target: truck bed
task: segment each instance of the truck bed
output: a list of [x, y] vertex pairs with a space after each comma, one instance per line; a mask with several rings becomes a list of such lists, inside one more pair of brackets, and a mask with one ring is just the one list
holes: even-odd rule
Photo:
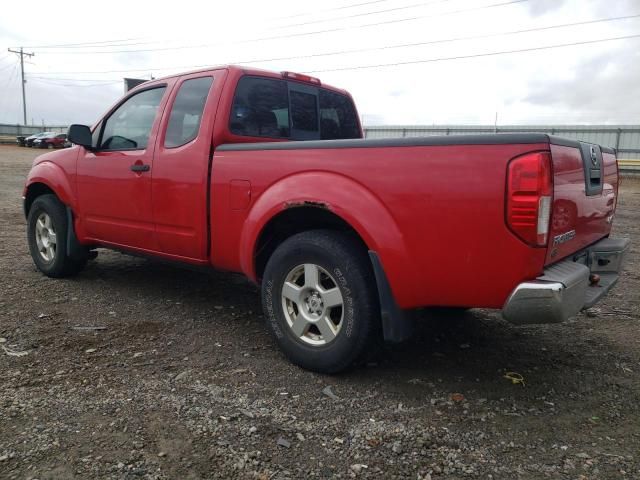
[[[505, 180], [509, 160], [529, 152], [548, 151], [557, 154], [560, 173], [554, 183], [565, 202], [583, 203], [584, 192], [579, 189], [580, 169], [576, 165], [580, 146], [578, 142], [540, 134], [507, 134], [445, 136], [416, 138], [259, 143], [224, 145], [217, 148], [214, 157], [213, 191], [221, 192], [240, 172], [251, 185], [252, 205], [260, 204], [262, 193], [277, 188], [294, 191], [300, 199], [314, 200], [337, 199], [325, 206], [355, 226], [369, 247], [380, 255], [398, 303], [403, 308], [431, 305], [501, 307], [511, 291], [520, 282], [540, 275], [545, 265], [553, 261], [550, 248], [532, 248], [513, 235], [505, 223]], [[603, 217], [592, 215], [580, 220], [574, 243], [568, 242], [555, 255], [557, 260], [609, 234], [610, 225]], [[243, 223], [253, 221], [246, 210], [229, 210], [226, 195], [217, 193], [212, 200], [214, 227], [241, 233]], [[229, 234], [213, 245], [214, 261], [232, 270], [239, 269], [255, 278], [235, 252], [241, 239]], [[602, 149], [607, 159], [607, 180], [614, 189], [617, 181], [611, 167], [612, 150]], [[315, 189], [319, 183], [332, 190], [322, 195]], [[548, 242], [564, 227], [556, 224]]]

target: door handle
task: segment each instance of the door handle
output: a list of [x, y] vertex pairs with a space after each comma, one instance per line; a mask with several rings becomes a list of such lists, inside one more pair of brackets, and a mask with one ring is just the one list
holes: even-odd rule
[[146, 172], [150, 170], [150, 165], [146, 164], [134, 164], [130, 166], [130, 170], [134, 172]]

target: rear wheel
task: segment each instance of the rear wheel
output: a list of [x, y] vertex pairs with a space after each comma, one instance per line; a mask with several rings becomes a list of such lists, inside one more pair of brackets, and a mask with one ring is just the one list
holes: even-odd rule
[[335, 373], [348, 367], [362, 355], [379, 330], [379, 311], [375, 283], [366, 252], [360, 245], [344, 234], [327, 230], [315, 230], [294, 235], [281, 244], [275, 251], [267, 263], [262, 284], [262, 299], [267, 323], [281, 349], [292, 362], [304, 368], [324, 373]]
[[75, 274], [85, 266], [88, 256], [83, 256], [79, 258], [71, 258], [67, 249], [67, 214], [64, 206], [55, 195], [47, 194], [35, 199], [29, 211], [27, 232], [29, 248], [33, 260], [37, 268], [46, 275], [54, 278], [63, 277]]

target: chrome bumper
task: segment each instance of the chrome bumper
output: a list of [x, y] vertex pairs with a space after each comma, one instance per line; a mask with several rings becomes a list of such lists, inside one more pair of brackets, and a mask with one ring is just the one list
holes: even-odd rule
[[[629, 243], [629, 239], [616, 239], [606, 238], [571, 257], [544, 270], [543, 275], [534, 280], [521, 283], [516, 287], [507, 300], [502, 311], [503, 317], [510, 322], [516, 324], [555, 323], [563, 322], [583, 309], [590, 307], [599, 301], [617, 282]], [[596, 274], [601, 278], [597, 284], [591, 285], [590, 278], [591, 274]]]

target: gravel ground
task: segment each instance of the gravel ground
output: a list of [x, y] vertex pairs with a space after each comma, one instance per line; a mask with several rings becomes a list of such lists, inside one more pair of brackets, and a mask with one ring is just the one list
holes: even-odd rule
[[[126, 478], [173, 479], [224, 478], [282, 479], [286, 478], [511, 479], [557, 478], [576, 479], [640, 479], [640, 269], [640, 181], [627, 179], [622, 189], [614, 233], [635, 240], [621, 282], [600, 305], [563, 325], [514, 327], [502, 321], [494, 311], [474, 310], [461, 315], [425, 313], [413, 340], [384, 352], [377, 361], [339, 376], [328, 377], [303, 371], [287, 363], [265, 331], [257, 288], [235, 274], [197, 273], [104, 250], [76, 279], [52, 280], [36, 272], [27, 251], [20, 196], [25, 175], [38, 151], [0, 146], [0, 479]], [[505, 377], [508, 371], [523, 375], [524, 385]]]

